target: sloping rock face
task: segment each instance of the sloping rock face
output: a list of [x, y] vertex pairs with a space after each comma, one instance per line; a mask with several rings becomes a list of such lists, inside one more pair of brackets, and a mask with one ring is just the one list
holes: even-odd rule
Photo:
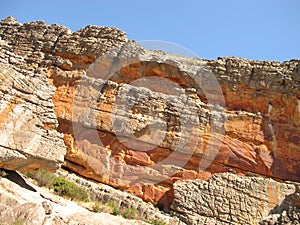
[[[284, 63], [255, 61], [233, 58], [220, 58], [216, 60], [203, 60], [196, 58], [188, 58], [167, 54], [160, 51], [145, 50], [135, 43], [127, 40], [124, 32], [113, 28], [89, 26], [73, 33], [65, 27], [37, 22], [21, 24], [11, 17], [1, 21], [0, 37], [14, 54], [18, 55], [25, 62], [19, 66], [18, 61], [5, 61], [8, 67], [13, 67], [23, 75], [22, 68], [38, 77], [46, 77], [43, 88], [47, 102], [52, 97], [54, 115], [50, 118], [57, 118], [58, 122], [44, 122], [37, 129], [51, 130], [60, 137], [60, 132], [67, 148], [64, 166], [82, 175], [132, 192], [146, 200], [155, 203], [164, 208], [168, 208], [174, 199], [173, 182], [185, 179], [197, 179], [208, 180], [215, 173], [225, 172], [234, 169], [240, 176], [251, 172], [285, 180], [300, 181], [300, 130], [299, 126], [300, 120], [300, 65], [298, 60], [292, 60]], [[33, 78], [23, 78], [31, 82], [39, 82]], [[7, 71], [3, 77], [9, 77]]]
[[[56, 225], [80, 225], [84, 224], [95, 225], [106, 224], [110, 225], [121, 224], [144, 225], [148, 224], [139, 220], [128, 220], [118, 216], [114, 216], [107, 213], [93, 213], [73, 202], [52, 194], [41, 188], [35, 186], [16, 173], [14, 173], [14, 180], [19, 179], [17, 183], [11, 181], [13, 179], [0, 178], [0, 223], [4, 225], [19, 224], [26, 224], [39, 225], [43, 224]], [[27, 185], [27, 188], [25, 188], [17, 184], [18, 183], [22, 183]]]
[[161, 211], [150, 203], [144, 201], [140, 198], [129, 193], [112, 187], [108, 185], [102, 184], [98, 184], [94, 182], [87, 180], [74, 174], [68, 173], [66, 171], [58, 170], [57, 172], [60, 176], [64, 177], [69, 180], [74, 182], [87, 190], [90, 196], [91, 200], [95, 201], [101, 204], [114, 204], [119, 210], [134, 209], [137, 211], [137, 218], [139, 218], [148, 221], [160, 221], [165, 223], [169, 225], [182, 225], [186, 224], [179, 219], [179, 218], [171, 216]]
[[299, 184], [285, 183], [281, 183], [269, 178], [253, 177], [241, 177], [234, 174], [226, 173], [215, 175], [207, 181], [199, 180], [179, 181], [174, 184], [174, 200], [172, 207], [175, 214], [188, 224], [259, 224], [298, 224], [299, 218]]

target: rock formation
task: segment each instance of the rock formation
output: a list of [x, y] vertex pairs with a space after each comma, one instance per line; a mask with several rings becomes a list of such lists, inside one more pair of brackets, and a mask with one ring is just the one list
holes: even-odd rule
[[56, 130], [58, 123], [56, 115], [54, 113], [54, 106], [52, 101], [52, 97], [55, 91], [54, 87], [50, 85], [45, 75], [34, 73], [26, 69], [26, 61], [20, 56], [15, 54], [10, 47], [5, 42], [0, 40], [0, 99], [1, 110], [0, 137], [0, 167], [15, 170], [43, 168], [55, 171], [64, 160], [64, 155], [66, 151], [66, 147], [63, 140], [63, 135]]
[[[278, 182], [269, 178], [255, 177], [240, 177], [234, 174], [226, 173], [214, 175], [209, 181], [195, 180], [179, 181], [174, 184], [174, 200], [172, 208], [175, 214], [188, 224], [270, 224], [285, 224], [280, 221], [292, 224], [296, 224], [300, 217], [299, 210], [299, 197], [296, 190], [299, 186], [292, 184]], [[279, 217], [282, 212], [288, 213], [283, 219]]]
[[[193, 204], [193, 196], [188, 194], [185, 202], [181, 202], [180, 193], [186, 193], [189, 185], [210, 201], [216, 200], [205, 186], [217, 182], [215, 192], [235, 190], [241, 201], [245, 192], [251, 202], [253, 197], [260, 204], [269, 204], [257, 218], [251, 214], [241, 217], [241, 221], [251, 218], [258, 222], [276, 204], [280, 205], [284, 198], [280, 188], [272, 193], [279, 196], [275, 203], [267, 190], [269, 185], [289, 189], [290, 185], [268, 180], [272, 178], [300, 182], [300, 68], [299, 59], [283, 62], [256, 61], [231, 57], [214, 60], [204, 60], [197, 58], [188, 58], [144, 49], [133, 41], [128, 41], [124, 32], [114, 28], [88, 26], [73, 33], [66, 27], [55, 25], [50, 26], [41, 21], [21, 24], [11, 17], [1, 20], [0, 32], [1, 104], [1, 140], [0, 167], [9, 169], [30, 170], [40, 167], [53, 170], [62, 162], [64, 167], [81, 175], [128, 191], [167, 210], [171, 207], [176, 212], [186, 212], [189, 204]], [[247, 213], [241, 205], [223, 215], [217, 205], [213, 211], [208, 205], [190, 212], [196, 220], [181, 216], [186, 222], [203, 221], [207, 216], [220, 223], [238, 222], [232, 213]], [[235, 185], [241, 180], [246, 183], [262, 182], [263, 196], [255, 197], [251, 190], [242, 191]], [[239, 178], [250, 173], [255, 173], [269, 178]], [[213, 175], [234, 170], [236, 175]], [[235, 207], [237, 198], [228, 204]], [[237, 181], [225, 185], [229, 178]], [[272, 214], [281, 215], [279, 210]], [[227, 201], [224, 197], [220, 201]]]
[[[40, 225], [44, 224], [59, 225], [75, 225], [84, 224], [95, 225], [106, 224], [110, 225], [119, 224], [145, 225], [149, 224], [139, 220], [128, 220], [121, 217], [114, 216], [107, 213], [94, 213], [81, 206], [80, 206], [73, 202], [47, 192], [47, 191], [32, 184], [24, 180], [28, 186], [35, 189], [33, 191], [28, 188], [22, 187], [8, 179], [4, 178], [0, 178], [0, 224], [6, 225], [17, 224], [23, 224]], [[25, 179], [16, 173], [14, 179]]]

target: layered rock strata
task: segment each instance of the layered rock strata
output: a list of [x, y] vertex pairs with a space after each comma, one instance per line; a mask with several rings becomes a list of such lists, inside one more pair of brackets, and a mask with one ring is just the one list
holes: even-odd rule
[[[67, 149], [64, 163], [65, 167], [86, 177], [130, 191], [146, 200], [157, 204], [163, 208], [168, 208], [174, 199], [173, 183], [178, 180], [197, 179], [208, 180], [213, 174], [234, 170], [241, 176], [250, 172], [283, 180], [300, 181], [300, 138], [300, 93], [299, 89], [300, 79], [299, 60], [284, 62], [253, 61], [231, 57], [214, 60], [205, 60], [177, 56], [158, 51], [145, 50], [135, 43], [127, 40], [124, 32], [113, 28], [89, 26], [73, 33], [65, 27], [37, 22], [21, 24], [11, 17], [1, 21], [0, 33], [4, 66], [1, 72], [7, 81], [1, 83], [10, 84], [8, 67], [15, 70], [13, 80], [23, 79], [21, 84], [11, 85], [22, 99], [28, 101], [22, 90], [30, 90], [30, 98], [36, 98], [32, 104], [39, 106], [28, 111], [37, 119], [29, 120], [38, 126], [20, 129], [50, 140], [45, 151], [35, 151], [42, 154], [53, 155], [47, 160], [56, 165], [62, 160], [64, 145]], [[2, 94], [2, 105], [8, 104], [10, 95]], [[30, 140], [25, 136], [24, 132], [15, 136], [22, 140]], [[5, 165], [1, 159], [1, 166], [16, 169], [11, 163]], [[40, 167], [32, 162], [28, 161], [27, 167]], [[13, 128], [5, 129], [4, 134], [13, 133]], [[13, 157], [18, 159], [28, 157], [27, 152], [24, 157], [19, 155]], [[10, 142], [15, 144], [13, 135], [9, 135]], [[7, 148], [16, 149], [12, 145], [6, 144]], [[27, 142], [18, 148], [26, 148]], [[36, 160], [44, 157], [37, 155]], [[60, 142], [63, 134], [64, 143]], [[15, 154], [15, 150], [8, 153]]]
[[63, 163], [66, 151], [66, 147], [63, 139], [63, 135], [56, 130], [58, 123], [57, 118], [54, 112], [54, 106], [52, 101], [52, 97], [55, 91], [54, 87], [50, 85], [46, 76], [26, 70], [26, 63], [23, 57], [15, 54], [10, 47], [5, 42], [0, 40], [0, 167], [15, 170], [34, 170], [38, 168], [42, 168], [54, 171]]

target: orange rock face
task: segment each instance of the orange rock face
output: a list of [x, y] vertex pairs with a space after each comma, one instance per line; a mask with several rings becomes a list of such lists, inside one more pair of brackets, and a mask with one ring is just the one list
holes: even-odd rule
[[[125, 141], [120, 141], [113, 131], [112, 124], [113, 111], [120, 88], [124, 78], [126, 84], [144, 75], [137, 73], [144, 67], [143, 71], [147, 71], [146, 77], [155, 73], [149, 71], [153, 68], [161, 77], [167, 77], [168, 69], [167, 65], [160, 66], [159, 64], [153, 67], [145, 63], [124, 69], [119, 76], [111, 79], [118, 83], [107, 85], [102, 100], [97, 107], [96, 119], [97, 135], [93, 135], [93, 130], [83, 129], [77, 137], [70, 142], [81, 146], [80, 149], [69, 151], [74, 148], [69, 146], [65, 166], [85, 176], [123, 188], [138, 195], [151, 202], [161, 204], [168, 207], [172, 199], [172, 185], [176, 180], [185, 179], [209, 179], [212, 173], [224, 172], [232, 169], [241, 174], [251, 172], [279, 178], [299, 181], [299, 169], [296, 162], [299, 158], [299, 147], [297, 137], [299, 133], [299, 111], [298, 100], [295, 95], [284, 97], [286, 94], [266, 89], [261, 91], [242, 84], [235, 85], [235, 90], [226, 83], [220, 82], [226, 102], [224, 129], [225, 130], [221, 145], [213, 161], [205, 171], [199, 170], [199, 166], [206, 149], [208, 143], [216, 138], [210, 132], [209, 116], [201, 118], [206, 122], [199, 124], [197, 134], [189, 133], [191, 143], [199, 143], [192, 148], [193, 152], [184, 165], [179, 165], [178, 170], [169, 169], [167, 173], [162, 168], [156, 170], [154, 174], [148, 170], [168, 158], [174, 153], [170, 144], [175, 141], [176, 136], [183, 135], [175, 128], [181, 125], [179, 115], [174, 115], [174, 109], [169, 108], [169, 113], [164, 114], [164, 119], [168, 120], [168, 127], [162, 144], [147, 151], [137, 151], [127, 146]], [[138, 103], [131, 109], [132, 121], [132, 129], [136, 131], [136, 137], [142, 137], [149, 136], [149, 130], [138, 129], [138, 123], [144, 123], [142, 118], [149, 118], [149, 113], [143, 104]], [[73, 95], [69, 95], [69, 100], [65, 100], [56, 102], [58, 117], [68, 121], [70, 126], [70, 113], [63, 114], [69, 106]], [[119, 162], [117, 171], [103, 172], [108, 168], [112, 168], [112, 162], [102, 162], [102, 158], [114, 158]], [[154, 105], [158, 112], [166, 107], [163, 103], [157, 104], [161, 100], [155, 99], [150, 101], [149, 106]], [[98, 159], [101, 163], [94, 162], [98, 166], [91, 166], [91, 159], [84, 158], [97, 155], [100, 151], [104, 154]], [[173, 157], [173, 166], [182, 161], [183, 153], [177, 152]], [[192, 94], [195, 102], [205, 100], [205, 96]], [[180, 86], [185, 88], [190, 84], [188, 79], [184, 80], [177, 79], [181, 81]], [[72, 131], [58, 130], [66, 134], [68, 138], [74, 138]], [[65, 93], [72, 92], [76, 87], [65, 87]], [[158, 84], [152, 92], [162, 92]], [[138, 144], [143, 145], [149, 145], [140, 138]], [[134, 184], [138, 179], [146, 179], [145, 185], [142, 181]], [[238, 59], [223, 59], [228, 61], [232, 60], [241, 63]], [[174, 77], [174, 68], [169, 69]], [[86, 101], [91, 101], [88, 96], [84, 96]], [[82, 154], [82, 149], [89, 154]], [[134, 115], [142, 116], [137, 119]], [[285, 65], [278, 65], [279, 69]], [[136, 75], [130, 77], [131, 72]], [[183, 74], [178, 74], [179, 78]]]
[[[280, 84], [277, 91], [263, 86], [261, 90], [247, 81], [247, 85], [240, 80], [231, 82], [222, 80], [222, 74], [216, 74], [225, 98], [226, 107], [224, 111], [224, 135], [216, 154], [212, 154], [212, 161], [205, 171], [198, 169], [204, 156], [209, 159], [210, 153], [207, 149], [208, 143], [214, 144], [218, 142], [218, 137], [211, 133], [210, 113], [206, 97], [195, 91], [188, 94], [195, 104], [204, 104], [202, 109], [197, 112], [202, 121], [197, 126], [195, 131], [188, 134], [190, 146], [185, 146], [174, 151], [172, 145], [178, 137], [185, 137], [180, 130], [180, 115], [174, 107], [167, 106], [163, 100], [155, 95], [155, 93], [173, 94], [167, 88], [156, 83], [150, 87], [153, 98], [148, 98], [148, 102], [136, 102], [130, 110], [130, 116], [122, 119], [131, 123], [131, 128], [135, 133], [135, 137], [139, 139], [137, 145], [151, 146], [147, 138], [152, 136], [146, 121], [153, 120], [149, 107], [154, 106], [156, 115], [163, 112], [161, 118], [168, 122], [164, 140], [157, 146], [153, 146], [149, 151], [136, 151], [132, 145], [126, 145], [132, 141], [130, 137], [120, 140], [114, 129], [112, 122], [113, 118], [116, 113], [114, 106], [122, 94], [120, 90], [123, 84], [133, 82], [137, 79], [154, 75], [177, 82], [180, 88], [194, 87], [194, 83], [187, 77], [182, 79], [182, 71], [169, 65], [143, 62], [139, 64], [134, 64], [121, 70], [120, 75], [110, 78], [114, 82], [107, 85], [96, 108], [96, 113], [92, 118], [94, 124], [86, 125], [85, 121], [78, 122], [85, 124], [76, 137], [70, 128], [77, 122], [72, 111], [74, 95], [82, 81], [72, 81], [67, 85], [58, 86], [56, 93], [53, 98], [57, 115], [61, 120], [60, 132], [65, 133], [66, 144], [69, 148], [65, 163], [66, 167], [84, 176], [125, 189], [151, 202], [168, 207], [172, 201], [172, 185], [176, 180], [187, 179], [209, 179], [213, 173], [223, 172], [234, 169], [239, 174], [251, 172], [282, 179], [299, 181], [299, 167], [297, 162], [300, 158], [299, 151], [299, 102], [298, 97], [299, 93], [296, 89], [286, 90], [287, 86]], [[245, 63], [251, 68], [257, 68], [257, 74], [264, 73], [263, 63], [259, 63], [237, 59], [218, 59], [215, 63], [230, 62], [237, 65]], [[276, 64], [274, 70], [279, 71], [287, 67], [293, 68], [287, 73], [297, 76], [295, 69], [298, 62], [291, 62], [284, 64]], [[86, 109], [84, 103], [93, 101], [90, 96], [98, 95], [100, 91], [96, 89], [89, 92], [81, 106]], [[190, 149], [188, 159], [185, 158], [184, 148]], [[159, 162], [165, 162], [171, 155], [173, 159], [162, 166]], [[234, 78], [229, 69], [226, 74], [230, 80]], [[266, 75], [264, 83], [273, 78], [271, 73], [270, 78]], [[242, 80], [246, 75], [241, 73], [239, 69], [234, 69], [239, 72]], [[90, 129], [89, 126], [97, 129], [97, 136], [94, 129]], [[212, 62], [207, 62], [213, 69]], [[251, 79], [255, 79], [255, 72]], [[93, 85], [86, 82], [86, 86]], [[178, 106], [184, 108], [183, 104]], [[144, 75], [141, 71], [146, 71]]]

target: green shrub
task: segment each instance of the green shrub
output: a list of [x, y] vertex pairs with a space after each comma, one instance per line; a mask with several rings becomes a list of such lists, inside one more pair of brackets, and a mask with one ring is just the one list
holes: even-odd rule
[[123, 213], [122, 211], [122, 216], [127, 219], [137, 219], [138, 215], [138, 211], [137, 210], [132, 208], [130, 208], [126, 209]]
[[98, 202], [95, 202], [93, 207], [92, 210], [94, 212], [100, 212], [100, 206]]
[[35, 180], [36, 180], [38, 186], [43, 187], [45, 187], [49, 188], [50, 186], [56, 178], [57, 177], [53, 174], [47, 171], [42, 169], [39, 169], [34, 172], [29, 172], [23, 173], [27, 176]]
[[12, 225], [26, 225], [27, 224], [25, 220], [26, 219], [20, 219], [22, 220], [17, 220], [12, 223]]
[[113, 203], [111, 202], [107, 204], [110, 208], [111, 210], [111, 214], [114, 215], [120, 215], [121, 214], [120, 209]]
[[56, 177], [53, 182], [50, 186], [50, 188], [54, 190], [54, 192], [61, 196], [63, 196], [71, 198], [73, 200], [83, 201], [85, 202], [89, 200], [89, 196], [86, 190], [87, 189], [82, 188], [78, 186], [74, 183], [69, 181], [62, 177]]
[[[87, 202], [89, 201], [89, 195], [86, 189], [79, 187], [76, 183], [69, 181], [63, 177], [58, 177], [51, 173], [41, 169], [36, 170], [38, 171], [33, 172], [29, 172], [23, 173], [32, 179], [36, 180], [38, 185], [53, 189], [55, 193], [61, 196], [71, 198], [71, 200], [75, 200], [83, 202]], [[91, 211], [96, 212], [104, 211], [116, 216], [119, 215], [127, 219], [139, 219], [138, 210], [133, 208], [121, 209], [114, 203], [110, 202], [104, 205], [101, 205], [96, 201], [90, 208]], [[158, 225], [166, 225], [165, 221], [154, 219], [156, 220], [143, 220], [149, 224]], [[22, 221], [15, 221], [14, 225], [23, 225]], [[0, 175], [5, 175], [5, 174], [0, 171]], [[79, 183], [79, 179], [75, 181]], [[88, 203], [90, 204], [93, 202]]]
[[138, 212], [139, 211], [133, 208], [121, 209], [115, 204], [116, 203], [110, 202], [106, 204], [110, 209], [110, 211], [109, 213], [116, 216], [119, 215], [127, 219], [139, 219]]
[[165, 221], [164, 223], [164, 221], [155, 219], [156, 220], [146, 220], [144, 221], [150, 224], [157, 225], [167, 225]]

